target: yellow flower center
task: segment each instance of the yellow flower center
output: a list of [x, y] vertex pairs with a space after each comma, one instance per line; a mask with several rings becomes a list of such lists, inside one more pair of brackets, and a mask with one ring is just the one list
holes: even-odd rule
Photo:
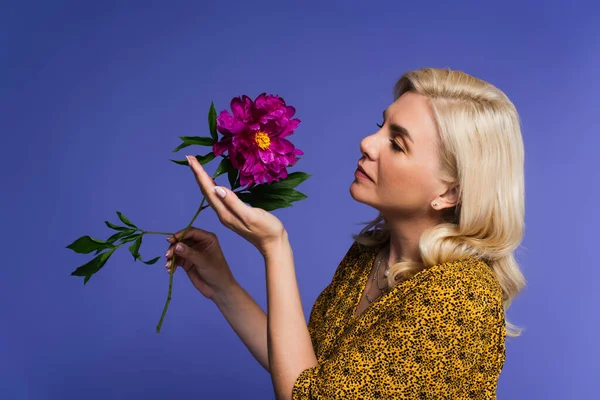
[[268, 149], [270, 144], [270, 140], [269, 135], [265, 133], [260, 131], [256, 133], [255, 137], [255, 141], [259, 147], [263, 150]]

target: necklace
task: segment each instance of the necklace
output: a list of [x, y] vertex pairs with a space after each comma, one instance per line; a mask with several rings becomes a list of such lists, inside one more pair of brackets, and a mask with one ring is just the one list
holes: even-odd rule
[[[387, 252], [386, 257], [380, 257], [379, 261], [378, 261], [375, 273], [372, 280], [377, 282], [376, 283], [377, 287], [381, 293], [380, 294], [389, 289], [389, 281], [388, 283], [386, 279], [386, 287], [382, 288], [379, 287], [379, 271], [382, 260], [389, 257], [389, 247]], [[386, 265], [387, 264], [385, 273], [384, 273], [387, 278], [389, 270], [389, 265], [386, 261]], [[367, 302], [372, 303], [375, 299], [371, 300], [369, 297], [369, 293], [366, 293]]]

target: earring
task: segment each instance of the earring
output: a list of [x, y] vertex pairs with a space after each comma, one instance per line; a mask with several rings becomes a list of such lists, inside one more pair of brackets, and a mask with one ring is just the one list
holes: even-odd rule
[[438, 203], [437, 202], [433, 202], [433, 204], [432, 204], [435, 209], [438, 205]]

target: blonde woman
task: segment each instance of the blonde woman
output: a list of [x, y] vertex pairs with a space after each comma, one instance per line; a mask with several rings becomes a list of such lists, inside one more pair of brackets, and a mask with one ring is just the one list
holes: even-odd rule
[[[198, 229], [190, 230], [177, 258], [200, 293], [213, 300], [250, 351], [271, 375], [277, 399], [495, 399], [497, 382], [505, 360], [505, 336], [519, 334], [519, 330], [505, 320], [505, 310], [524, 285], [524, 279], [513, 254], [522, 240], [524, 227], [524, 151], [517, 111], [507, 96], [493, 85], [457, 70], [426, 68], [405, 73], [395, 85], [394, 101], [385, 110], [378, 130], [360, 141], [361, 156], [350, 190], [352, 198], [377, 210], [380, 214], [363, 228], [338, 266], [330, 284], [318, 296], [306, 325], [295, 276], [292, 250], [284, 227], [273, 214], [247, 206], [225, 187], [225, 197], [217, 197], [212, 180], [193, 158], [189, 160], [201, 189], [218, 215], [221, 222], [256, 246], [265, 259], [269, 313], [264, 312], [233, 277], [214, 234]], [[166, 257], [171, 258], [174, 250], [171, 246]]]

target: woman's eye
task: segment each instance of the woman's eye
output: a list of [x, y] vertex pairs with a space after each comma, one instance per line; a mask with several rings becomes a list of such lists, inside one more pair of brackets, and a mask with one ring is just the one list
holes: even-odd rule
[[389, 139], [392, 144], [392, 149], [393, 147], [394, 151], [400, 152], [404, 152], [404, 151], [396, 142], [393, 138], [391, 139]]
[[383, 126], [383, 122], [382, 124], [377, 124], [379, 123], [375, 124], [380, 128], [384, 127]]

